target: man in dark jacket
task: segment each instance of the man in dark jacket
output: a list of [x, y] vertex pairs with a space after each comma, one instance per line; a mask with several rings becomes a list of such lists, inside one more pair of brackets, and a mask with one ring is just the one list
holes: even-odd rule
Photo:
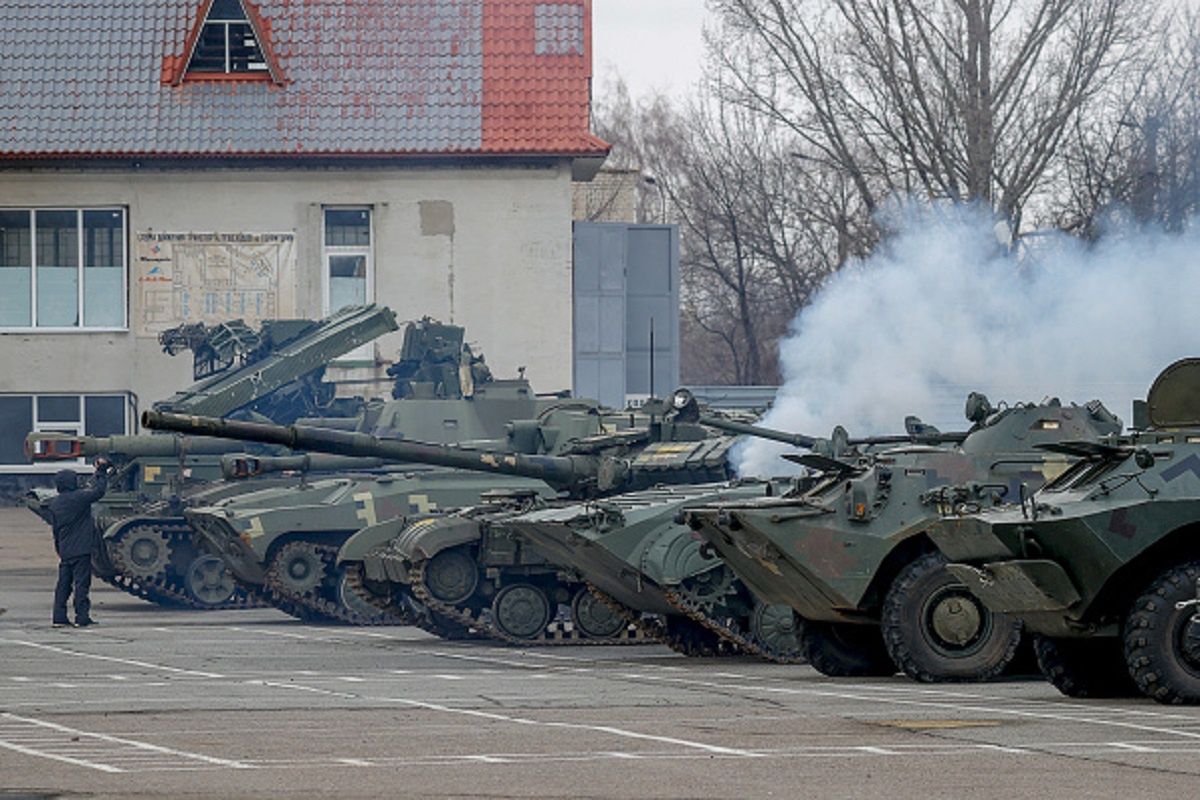
[[55, 549], [60, 559], [57, 583], [54, 596], [53, 625], [57, 627], [71, 625], [67, 615], [67, 599], [74, 593], [75, 625], [81, 627], [95, 624], [90, 615], [91, 560], [98, 543], [98, 535], [92, 518], [91, 505], [107, 491], [107, 463], [99, 459], [96, 464], [96, 475], [90, 487], [79, 489], [77, 474], [70, 470], [62, 470], [55, 476], [55, 484], [58, 494], [49, 504]]

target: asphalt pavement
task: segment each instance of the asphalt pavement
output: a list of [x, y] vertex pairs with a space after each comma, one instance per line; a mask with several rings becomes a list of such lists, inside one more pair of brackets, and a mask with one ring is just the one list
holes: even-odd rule
[[305, 625], [271, 609], [200, 613], [160, 608], [99, 584], [93, 589], [95, 629], [52, 629], [49, 623], [54, 564], [47, 527], [24, 509], [1, 509], [0, 519], [0, 653], [0, 800], [18, 797], [171, 798], [304, 797], [621, 798], [964, 797], [999, 798], [1185, 796], [1200, 788], [1200, 709], [1163, 707], [1144, 700], [1071, 701], [1037, 679], [977, 685], [918, 685], [905, 679], [829, 680], [807, 667], [766, 664], [752, 659], [688, 659], [658, 645], [522, 648], [442, 641], [413, 628], [350, 628]]

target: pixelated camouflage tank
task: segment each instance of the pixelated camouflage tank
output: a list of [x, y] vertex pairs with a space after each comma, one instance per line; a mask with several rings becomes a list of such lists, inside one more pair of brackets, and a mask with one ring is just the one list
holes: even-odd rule
[[[26, 440], [27, 455], [36, 462], [78, 463], [86, 458], [105, 457], [117, 467], [106, 496], [92, 507], [97, 525], [104, 533], [104, 544], [93, 561], [96, 575], [118, 588], [153, 602], [201, 608], [238, 607], [254, 600], [238, 590], [219, 558], [200, 547], [179, 513], [189, 501], [210, 501], [245, 487], [213, 485], [221, 478], [220, 456], [247, 448], [235, 442], [176, 436], [146, 435], [96, 437], [34, 432]], [[292, 422], [305, 416], [320, 417], [319, 425], [354, 425], [363, 407], [361, 401], [334, 398], [334, 386], [322, 379], [327, 362], [398, 327], [393, 313], [385, 307], [348, 307], [323, 321], [271, 320], [256, 331], [237, 321], [210, 326], [191, 325], [165, 331], [158, 337], [166, 353], [193, 350], [195, 384], [155, 406], [164, 409]], [[29, 498], [29, 507], [41, 516], [54, 491], [42, 489]], [[260, 453], [284, 452], [276, 448], [257, 448]]]
[[970, 502], [985, 503], [1025, 485], [1038, 486], [1069, 468], [1072, 456], [1037, 449], [1037, 445], [1066, 440], [1093, 440], [1120, 430], [1120, 422], [1098, 402], [1066, 406], [1055, 400], [993, 409], [982, 395], [972, 394], [966, 406], [972, 429], [939, 446], [901, 446], [851, 458], [832, 458], [815, 454], [793, 458], [819, 473], [813, 488], [778, 497], [694, 508], [685, 512], [685, 520], [761, 601], [793, 608], [802, 657], [826, 675], [890, 675], [898, 667], [919, 681], [978, 680], [998, 676], [1013, 658], [1021, 635], [1019, 619], [989, 612], [949, 571], [928, 537], [928, 528], [939, 517], [928, 490], [951, 484], [966, 484]]
[[[680, 518], [686, 508], [778, 495], [808, 485], [808, 478], [683, 486], [664, 486], [587, 503], [537, 510], [510, 520], [508, 526], [554, 560], [575, 566], [592, 586], [637, 615], [639, 620], [653, 625], [661, 638], [677, 650], [692, 655], [710, 655], [730, 650], [754, 653], [771, 660], [790, 661], [799, 657], [791, 606], [762, 603]], [[726, 415], [704, 413], [698, 418], [701, 423], [733, 433], [771, 439], [828, 456], [847, 457], [891, 444], [954, 440], [959, 434], [943, 434], [912, 416], [907, 421], [907, 434], [852, 440], [839, 426], [828, 440], [781, 432], [741, 422]], [[678, 391], [679, 405], [687, 405], [690, 399], [687, 390]]]
[[[359, 570], [335, 561], [340, 547], [360, 529], [377, 530], [380, 522], [401, 527], [408, 521], [477, 504], [483, 495], [498, 491], [543, 496], [555, 494], [542, 480], [415, 464], [396, 465], [393, 461], [315, 454], [278, 458], [239, 457], [228, 459], [231, 473], [246, 475], [310, 464], [325, 467], [338, 458], [352, 466], [356, 461], [375, 470], [369, 474], [347, 468], [339, 474], [287, 487], [274, 487], [237, 495], [208, 506], [194, 506], [184, 512], [189, 524], [223, 557], [238, 583], [249, 588], [264, 590], [272, 605], [303, 619], [346, 622], [354, 624], [405, 621], [411, 609], [401, 604], [383, 610], [363, 600]], [[528, 419], [507, 422], [505, 438], [464, 443], [463, 447], [532, 454], [551, 452], [577, 438], [595, 433], [603, 416], [594, 403], [563, 398], [543, 407], [537, 418], [538, 433], [530, 436]], [[487, 401], [478, 395], [475, 402], [482, 404]]]
[[[381, 537], [368, 543], [372, 558], [363, 557], [366, 583], [380, 596], [394, 597], [397, 592], [413, 596], [430, 610], [434, 629], [451, 636], [470, 628], [485, 629], [509, 641], [564, 640], [547, 628], [556, 618], [559, 604], [594, 606], [583, 613], [597, 622], [593, 633], [605, 626], [618, 636], [610, 614], [584, 598], [583, 586], [571, 582], [572, 571], [531, 553], [501, 525], [506, 514], [521, 513], [542, 501], [527, 495], [514, 495], [490, 507], [390, 528], [385, 523], [361, 534]], [[336, 454], [386, 458], [491, 473], [540, 479], [569, 499], [601, 497], [661, 484], [692, 483], [728, 479], [727, 453], [733, 437], [718, 436], [687, 418], [690, 409], [673, 409], [656, 401], [629, 425], [631, 414], [611, 415], [601, 433], [572, 439], [555, 455], [477, 451], [379, 439], [333, 431], [153, 414], [145, 416], [146, 426], [196, 433], [216, 431], [218, 435]], [[341, 560], [352, 563], [349, 542]]]
[[1135, 404], [1133, 432], [1100, 440], [1067, 440], [1045, 448], [1077, 460], [1070, 470], [1020, 502], [982, 512], [960, 502], [958, 489], [942, 490], [935, 498], [946, 517], [930, 529], [930, 538], [948, 562], [947, 571], [966, 586], [991, 612], [1019, 619], [1035, 636], [1035, 647], [1043, 674], [1064, 693], [1077, 698], [1142, 693], [1164, 703], [1200, 703], [1200, 454], [1200, 358], [1188, 358], [1170, 365], [1155, 379], [1144, 404]]

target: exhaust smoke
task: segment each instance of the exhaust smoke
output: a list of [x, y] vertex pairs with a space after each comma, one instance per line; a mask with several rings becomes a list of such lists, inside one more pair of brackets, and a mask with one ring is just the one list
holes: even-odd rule
[[[966, 430], [963, 405], [969, 391], [986, 392], [994, 405], [1056, 396], [1066, 403], [1099, 399], [1128, 425], [1132, 399], [1143, 397], [1161, 368], [1180, 357], [1200, 355], [1200, 326], [1195, 319], [1200, 293], [1200, 230], [1174, 235], [1153, 231], [1113, 232], [1101, 243], [1088, 245], [1063, 234], [1027, 238], [1016, 258], [999, 246], [993, 218], [979, 209], [907, 206], [894, 212], [893, 236], [868, 259], [845, 266], [797, 316], [779, 348], [784, 384], [763, 425], [824, 437], [839, 423], [854, 436], [902, 433], [904, 416], [913, 413], [944, 430]], [[788, 463], [777, 457], [787, 446], [751, 439], [738, 452], [739, 471], [745, 475], [775, 475], [788, 471]]]

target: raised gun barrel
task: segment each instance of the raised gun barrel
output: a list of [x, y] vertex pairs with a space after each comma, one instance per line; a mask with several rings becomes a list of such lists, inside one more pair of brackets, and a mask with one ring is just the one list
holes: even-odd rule
[[287, 426], [154, 411], [145, 411], [142, 417], [142, 426], [154, 430], [168, 430], [187, 434], [282, 445], [297, 451], [309, 451], [344, 456], [376, 458], [394, 462], [410, 462], [483, 472], [492, 472], [540, 479], [555, 487], [573, 490], [598, 478], [605, 484], [618, 484], [622, 477], [607, 474], [613, 467], [607, 460], [580, 456], [557, 456], [527, 455], [485, 450], [471, 450], [399, 439], [382, 439], [366, 434], [302, 426]]
[[240, 451], [245, 447], [230, 440], [187, 436], [144, 436], [116, 435], [103, 437], [57, 433], [34, 432], [27, 435], [25, 441], [25, 454], [31, 462], [75, 460], [86, 457], [126, 458], [147, 457], [176, 457], [200, 454], [219, 454]]
[[700, 424], [717, 429], [740, 435], [746, 435], [781, 442], [801, 449], [812, 449], [820, 442], [818, 438], [776, 430], [752, 424], [740, 422], [710, 414], [701, 413], [699, 419]]
[[377, 469], [387, 464], [383, 459], [321, 454], [302, 454], [283, 456], [261, 456], [242, 453], [229, 453], [221, 457], [221, 469], [223, 477], [230, 480], [242, 480], [269, 474], [284, 472], [348, 472]]

